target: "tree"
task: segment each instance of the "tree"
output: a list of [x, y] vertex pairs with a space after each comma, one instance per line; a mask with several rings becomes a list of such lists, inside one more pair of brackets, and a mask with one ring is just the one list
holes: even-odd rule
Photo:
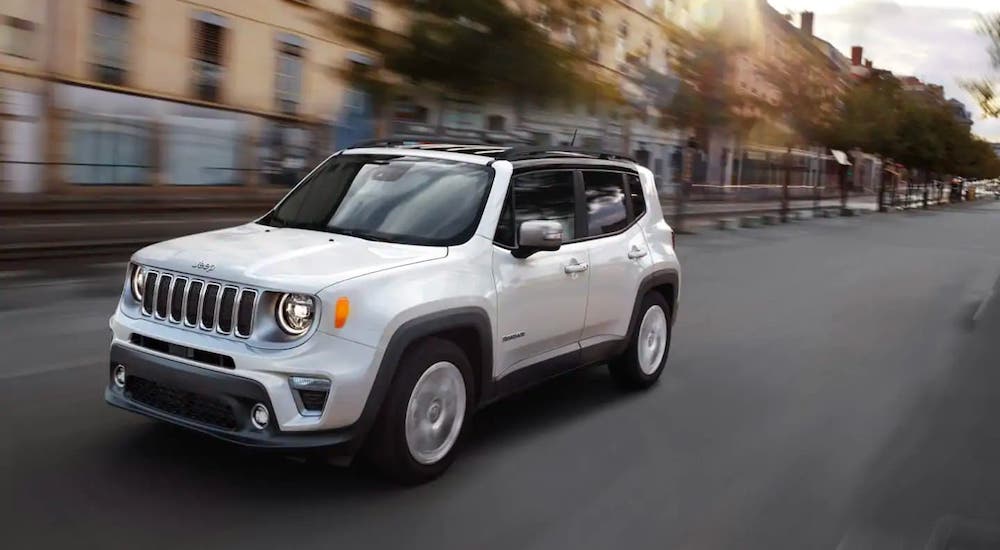
[[673, 68], [680, 82], [677, 92], [672, 98], [661, 98], [660, 110], [665, 113], [664, 121], [672, 127], [693, 129], [702, 145], [708, 141], [709, 132], [714, 129], [740, 130], [749, 127], [759, 111], [760, 104], [754, 98], [737, 90], [728, 74], [735, 56], [745, 50], [746, 46], [736, 41], [727, 33], [720, 31], [707, 31], [699, 35], [688, 33], [678, 42], [686, 45], [683, 51], [675, 60]]
[[[985, 116], [993, 118], [1000, 118], [1000, 93], [996, 87], [1000, 84], [996, 75], [977, 79], [962, 80], [963, 87], [973, 95]], [[988, 52], [990, 56], [992, 69], [1000, 72], [1000, 12], [986, 16], [981, 16], [978, 31], [989, 40]]]
[[886, 72], [878, 72], [853, 87], [843, 99], [843, 104], [829, 131], [827, 144], [831, 147], [846, 150], [857, 148], [897, 160], [909, 167], [932, 172], [982, 178], [1000, 176], [1000, 161], [987, 143], [973, 135], [968, 126], [958, 121], [947, 105], [928, 97], [905, 92], [896, 79]]
[[888, 73], [876, 72], [870, 77], [851, 88], [842, 100], [842, 104], [833, 120], [826, 137], [826, 144], [834, 149], [849, 150], [856, 147], [869, 152], [890, 156], [894, 153], [895, 141], [899, 120], [899, 109], [902, 99], [903, 91], [898, 81]]
[[[393, 88], [408, 84], [438, 91], [478, 97], [511, 97], [520, 100], [579, 99], [584, 95], [614, 96], [613, 89], [596, 74], [583, 52], [590, 50], [590, 41], [601, 39], [600, 33], [588, 32], [596, 24], [586, 6], [600, 0], [545, 0], [534, 3], [531, 9], [500, 0], [423, 0], [415, 10], [413, 0], [384, 0], [386, 5], [406, 12], [404, 28], [393, 31], [339, 12], [328, 12], [329, 27], [332, 31], [377, 54], [380, 59], [381, 67], [352, 65], [346, 77], [374, 95], [378, 106], [383, 108]], [[568, 47], [552, 39], [553, 35], [563, 36]]]
[[817, 63], [804, 57], [797, 57], [790, 61], [773, 63], [765, 67], [764, 74], [765, 78], [778, 92], [779, 100], [774, 104], [764, 102], [762, 111], [766, 114], [768, 119], [780, 122], [789, 130], [784, 140], [789, 143], [816, 144], [826, 143], [830, 138], [829, 134], [838, 108], [838, 99], [837, 90], [831, 88], [817, 71]]

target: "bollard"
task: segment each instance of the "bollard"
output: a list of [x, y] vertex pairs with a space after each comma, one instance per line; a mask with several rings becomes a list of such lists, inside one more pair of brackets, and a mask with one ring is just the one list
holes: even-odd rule
[[728, 230], [733, 229], [737, 227], [737, 220], [730, 218], [721, 218], [717, 220], [717, 225], [718, 229], [723, 230]]

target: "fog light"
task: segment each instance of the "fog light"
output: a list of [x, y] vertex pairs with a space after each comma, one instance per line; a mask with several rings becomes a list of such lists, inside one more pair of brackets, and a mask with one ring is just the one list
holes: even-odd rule
[[115, 368], [113, 372], [113, 380], [116, 386], [120, 388], [124, 388], [126, 383], [126, 370], [124, 366], [119, 364]]
[[254, 405], [251, 411], [251, 422], [255, 428], [262, 430], [266, 428], [269, 422], [269, 412], [266, 406], [260, 403]]

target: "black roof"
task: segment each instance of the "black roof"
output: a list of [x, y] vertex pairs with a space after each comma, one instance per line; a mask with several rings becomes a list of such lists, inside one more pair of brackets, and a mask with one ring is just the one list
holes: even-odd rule
[[515, 161], [547, 158], [578, 159], [596, 159], [635, 162], [633, 158], [613, 152], [564, 146], [534, 146], [481, 143], [465, 143], [450, 141], [400, 139], [381, 139], [361, 142], [353, 145], [349, 149], [364, 148], [390, 148], [432, 150], [484, 156], [499, 160]]

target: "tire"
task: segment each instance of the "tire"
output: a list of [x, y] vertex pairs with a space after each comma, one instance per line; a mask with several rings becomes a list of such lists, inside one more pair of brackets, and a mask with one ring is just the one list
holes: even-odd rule
[[672, 329], [671, 324], [672, 313], [669, 305], [660, 293], [650, 291], [643, 298], [640, 304], [636, 325], [625, 352], [609, 364], [610, 373], [618, 384], [628, 389], [645, 389], [655, 384], [663, 372], [669, 353]]
[[366, 453], [369, 461], [383, 475], [401, 484], [414, 485], [427, 482], [441, 475], [452, 463], [472, 409], [471, 396], [472, 371], [468, 359], [459, 347], [451, 341], [438, 338], [428, 338], [409, 348], [404, 354], [373, 430]]

